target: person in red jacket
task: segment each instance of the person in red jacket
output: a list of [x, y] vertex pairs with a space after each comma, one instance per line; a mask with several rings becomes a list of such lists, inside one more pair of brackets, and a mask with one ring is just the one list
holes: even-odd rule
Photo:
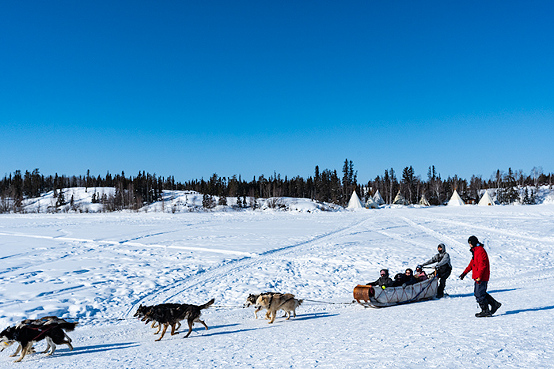
[[[488, 256], [482, 244], [478, 240], [476, 236], [470, 236], [468, 242], [473, 256], [469, 264], [464, 271], [459, 277], [462, 281], [468, 272], [472, 270], [472, 278], [475, 282], [474, 289], [474, 295], [478, 303], [481, 308], [481, 312], [475, 314], [476, 317], [487, 317], [493, 315], [500, 307], [502, 305], [487, 293], [487, 286], [490, 275], [490, 266]], [[489, 310], [489, 305], [491, 306]]]

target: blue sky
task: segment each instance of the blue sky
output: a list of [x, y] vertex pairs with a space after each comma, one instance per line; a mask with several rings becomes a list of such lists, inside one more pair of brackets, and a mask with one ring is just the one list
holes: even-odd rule
[[162, 176], [174, 175], [178, 181], [236, 174], [248, 179], [258, 175], [311, 176], [316, 165], [340, 171], [345, 158], [352, 160], [360, 181], [365, 182], [392, 167], [399, 173], [410, 164], [423, 179], [432, 164], [443, 177], [457, 175], [469, 179], [473, 173], [487, 179], [497, 170], [521, 169], [528, 174], [533, 166], [542, 166], [545, 172], [554, 172], [553, 138], [554, 134], [554, 3], [550, 1], [416, 1], [54, 1], [21, 1], [2, 4], [0, 14], [0, 175], [37, 168], [44, 174], [91, 174], [121, 173], [133, 175], [142, 170]]

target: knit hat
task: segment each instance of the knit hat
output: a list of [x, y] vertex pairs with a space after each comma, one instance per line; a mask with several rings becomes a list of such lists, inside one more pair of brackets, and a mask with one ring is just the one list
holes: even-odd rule
[[480, 243], [476, 236], [470, 236], [468, 240], [468, 243], [472, 245], [474, 247], [478, 245], [479, 243], [480, 245]]

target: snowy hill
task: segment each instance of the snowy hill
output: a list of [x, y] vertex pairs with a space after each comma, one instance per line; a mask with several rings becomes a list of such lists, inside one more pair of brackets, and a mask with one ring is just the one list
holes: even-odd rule
[[[184, 212], [175, 214], [156, 212], [84, 214], [0, 214], [0, 325], [2, 329], [25, 318], [57, 315], [80, 321], [76, 330], [70, 333], [75, 351], [61, 345], [53, 356], [30, 354], [17, 366], [22, 368], [111, 367], [133, 368], [194, 367], [306, 368], [311, 367], [356, 368], [376, 367], [395, 368], [447, 367], [452, 368], [514, 367], [549, 367], [554, 356], [554, 337], [549, 328], [554, 324], [554, 227], [554, 205], [533, 206], [394, 208], [353, 212]], [[387, 267], [394, 274], [427, 260], [435, 253], [438, 242], [445, 242], [455, 267], [446, 287], [448, 298], [380, 309], [366, 309], [352, 302], [352, 291], [356, 284], [376, 279], [380, 268]], [[154, 343], [154, 330], [133, 318], [138, 305], [171, 302], [201, 304], [215, 297], [216, 304], [202, 313], [210, 330], [196, 324], [192, 336], [183, 340], [184, 325], [179, 334]], [[456, 280], [471, 258], [466, 239], [475, 233], [485, 243], [491, 262], [492, 275], [488, 290], [504, 305], [493, 318], [475, 319], [476, 307], [471, 280]], [[272, 290], [293, 293], [304, 301], [297, 311], [298, 316], [287, 321], [279, 317], [272, 326], [262, 319], [254, 319], [253, 309], [241, 308], [248, 294]], [[0, 368], [13, 367], [12, 346], [0, 354]], [[44, 350], [45, 342], [39, 342], [36, 351]]]
[[[23, 207], [23, 213], [64, 213], [68, 212], [89, 213], [105, 212], [109, 207], [102, 205], [115, 195], [115, 189], [111, 187], [91, 188], [75, 187], [62, 190], [64, 200], [62, 205], [58, 204], [59, 194], [55, 195], [53, 191], [47, 192], [40, 197], [24, 200]], [[246, 204], [238, 207], [236, 197], [226, 198], [227, 206], [217, 205], [219, 198], [215, 196], [214, 200], [215, 206], [209, 211], [239, 211], [256, 209], [264, 211], [271, 210], [302, 212], [335, 211], [343, 209], [339, 206], [319, 202], [303, 198], [288, 198], [284, 197], [265, 199], [257, 199], [246, 197]], [[142, 212], [152, 212], [177, 213], [201, 211], [208, 210], [203, 207], [203, 195], [193, 191], [164, 191], [162, 200], [138, 209]]]

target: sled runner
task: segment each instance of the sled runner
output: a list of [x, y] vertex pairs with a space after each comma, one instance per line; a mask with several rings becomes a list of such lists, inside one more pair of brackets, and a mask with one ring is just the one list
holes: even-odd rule
[[367, 307], [384, 307], [408, 303], [434, 298], [437, 294], [438, 282], [438, 278], [432, 276], [432, 278], [415, 284], [404, 287], [390, 287], [383, 289], [379, 286], [359, 285], [355, 287], [353, 292], [354, 298], [357, 302]]

